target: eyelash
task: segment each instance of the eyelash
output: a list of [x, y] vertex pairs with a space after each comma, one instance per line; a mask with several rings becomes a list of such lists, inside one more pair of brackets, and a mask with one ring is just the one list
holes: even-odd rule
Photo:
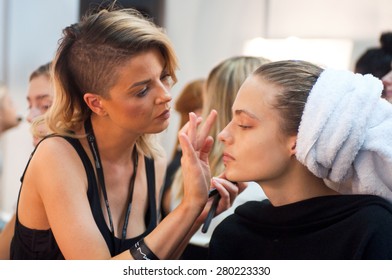
[[[50, 104], [45, 104], [34, 107], [37, 108], [41, 111], [44, 111], [45, 112], [51, 107], [52, 103], [48, 103]], [[33, 108], [30, 104], [28, 107], [28, 110], [31, 110]]]
[[135, 95], [138, 97], [144, 97], [147, 93], [149, 89], [149, 87], [146, 87], [144, 88]]
[[[171, 75], [167, 73], [163, 73], [163, 74], [160, 79], [167, 87], [171, 87], [172, 83]], [[141, 97], [140, 98], [145, 96], [149, 90], [149, 87], [146, 87], [144, 88], [136, 94], [137, 97]]]
[[248, 129], [252, 127], [250, 126], [242, 125], [238, 125], [239, 127], [243, 129]]

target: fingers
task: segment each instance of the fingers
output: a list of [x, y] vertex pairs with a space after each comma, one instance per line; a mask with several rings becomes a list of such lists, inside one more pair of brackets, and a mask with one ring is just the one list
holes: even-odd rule
[[[230, 181], [235, 184], [238, 188], [238, 194], [239, 194], [243, 191], [245, 190], [248, 185], [248, 182], [234, 182]], [[226, 177], [224, 172], [222, 173], [217, 177], [227, 180], [229, 180]]]
[[189, 120], [180, 130], [178, 134], [178, 138], [182, 133], [188, 135], [190, 141], [195, 150], [199, 150], [202, 145], [202, 144], [198, 143], [202, 141], [198, 140], [198, 139], [202, 139], [198, 136], [198, 132], [197, 130], [202, 120], [202, 118], [197, 116], [195, 113], [191, 112], [190, 114], [189, 112]]
[[213, 146], [214, 141], [212, 136], [208, 136], [205, 141], [200, 151], [200, 155], [199, 156], [202, 161], [207, 162], [208, 162], [208, 160], [209, 154]]
[[239, 193], [239, 189], [237, 185], [227, 180], [222, 178], [215, 177], [211, 179], [211, 183], [212, 187], [217, 189], [221, 197], [217, 212], [220, 213], [225, 210], [229, 208], [233, 204], [234, 200], [238, 195]]
[[200, 129], [197, 141], [197, 145], [200, 145], [195, 147], [197, 150], [201, 148], [204, 143], [205, 140], [209, 134], [211, 129], [215, 122], [217, 117], [217, 112], [216, 110], [212, 110], [204, 123]]
[[[183, 133], [187, 134], [193, 147], [197, 151], [201, 150], [205, 145], [206, 140], [215, 121], [217, 116], [216, 110], [212, 110], [205, 122], [198, 131], [199, 126], [203, 119], [199, 117], [193, 112], [189, 113], [189, 120], [181, 129], [179, 133]], [[209, 143], [210, 140], [206, 141]]]
[[182, 152], [183, 156], [184, 156], [194, 162], [196, 157], [195, 154], [195, 152], [189, 138], [186, 133], [180, 132], [178, 137]]
[[192, 146], [196, 148], [197, 130], [197, 125], [198, 127], [197, 121], [197, 117], [195, 113], [191, 112], [190, 114], [189, 112], [189, 124], [187, 132], [189, 138], [192, 145]]

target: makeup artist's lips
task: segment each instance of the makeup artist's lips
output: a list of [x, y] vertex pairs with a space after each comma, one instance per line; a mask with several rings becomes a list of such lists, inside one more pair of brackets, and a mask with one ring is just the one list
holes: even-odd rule
[[226, 164], [230, 162], [235, 160], [234, 157], [227, 153], [223, 153], [222, 160], [224, 164]]
[[170, 118], [170, 110], [166, 110], [156, 118], [159, 119], [166, 120]]

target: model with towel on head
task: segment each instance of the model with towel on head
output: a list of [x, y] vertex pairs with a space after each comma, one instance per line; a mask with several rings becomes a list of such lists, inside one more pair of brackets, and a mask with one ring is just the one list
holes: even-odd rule
[[389, 142], [392, 138], [392, 105], [380, 96], [384, 86], [380, 80], [370, 75], [355, 74], [347, 70], [324, 69], [305, 61], [280, 61], [261, 65], [242, 85], [232, 107], [233, 119], [219, 134], [219, 140], [224, 143], [223, 159], [225, 164], [225, 177], [231, 181], [257, 181], [269, 199], [261, 201], [253, 201], [240, 206], [216, 228], [211, 239], [209, 257], [215, 259], [392, 259], [392, 149]]

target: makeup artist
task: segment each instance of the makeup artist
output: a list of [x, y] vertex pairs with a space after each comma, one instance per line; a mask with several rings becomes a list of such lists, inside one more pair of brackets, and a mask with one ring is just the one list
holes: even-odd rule
[[[210, 180], [208, 157], [213, 141], [208, 135], [218, 112], [212, 111], [203, 124], [195, 114], [190, 114], [190, 122], [178, 134], [183, 153], [184, 197], [180, 205], [160, 222], [158, 211], [166, 164], [164, 153], [153, 136], [166, 129], [169, 123], [171, 97], [169, 91], [176, 78], [177, 62], [173, 48], [166, 34], [158, 27], [134, 10], [112, 10], [97, 12], [66, 28], [53, 62], [54, 103], [43, 119], [51, 133], [38, 144], [23, 174], [17, 209], [15, 232], [11, 247], [11, 259], [176, 259], [205, 218], [209, 208], [208, 195]], [[217, 210], [217, 214], [228, 208], [238, 192], [238, 187], [227, 182], [216, 186], [221, 198]], [[32, 126], [39, 128], [40, 124], [37, 120]]]

